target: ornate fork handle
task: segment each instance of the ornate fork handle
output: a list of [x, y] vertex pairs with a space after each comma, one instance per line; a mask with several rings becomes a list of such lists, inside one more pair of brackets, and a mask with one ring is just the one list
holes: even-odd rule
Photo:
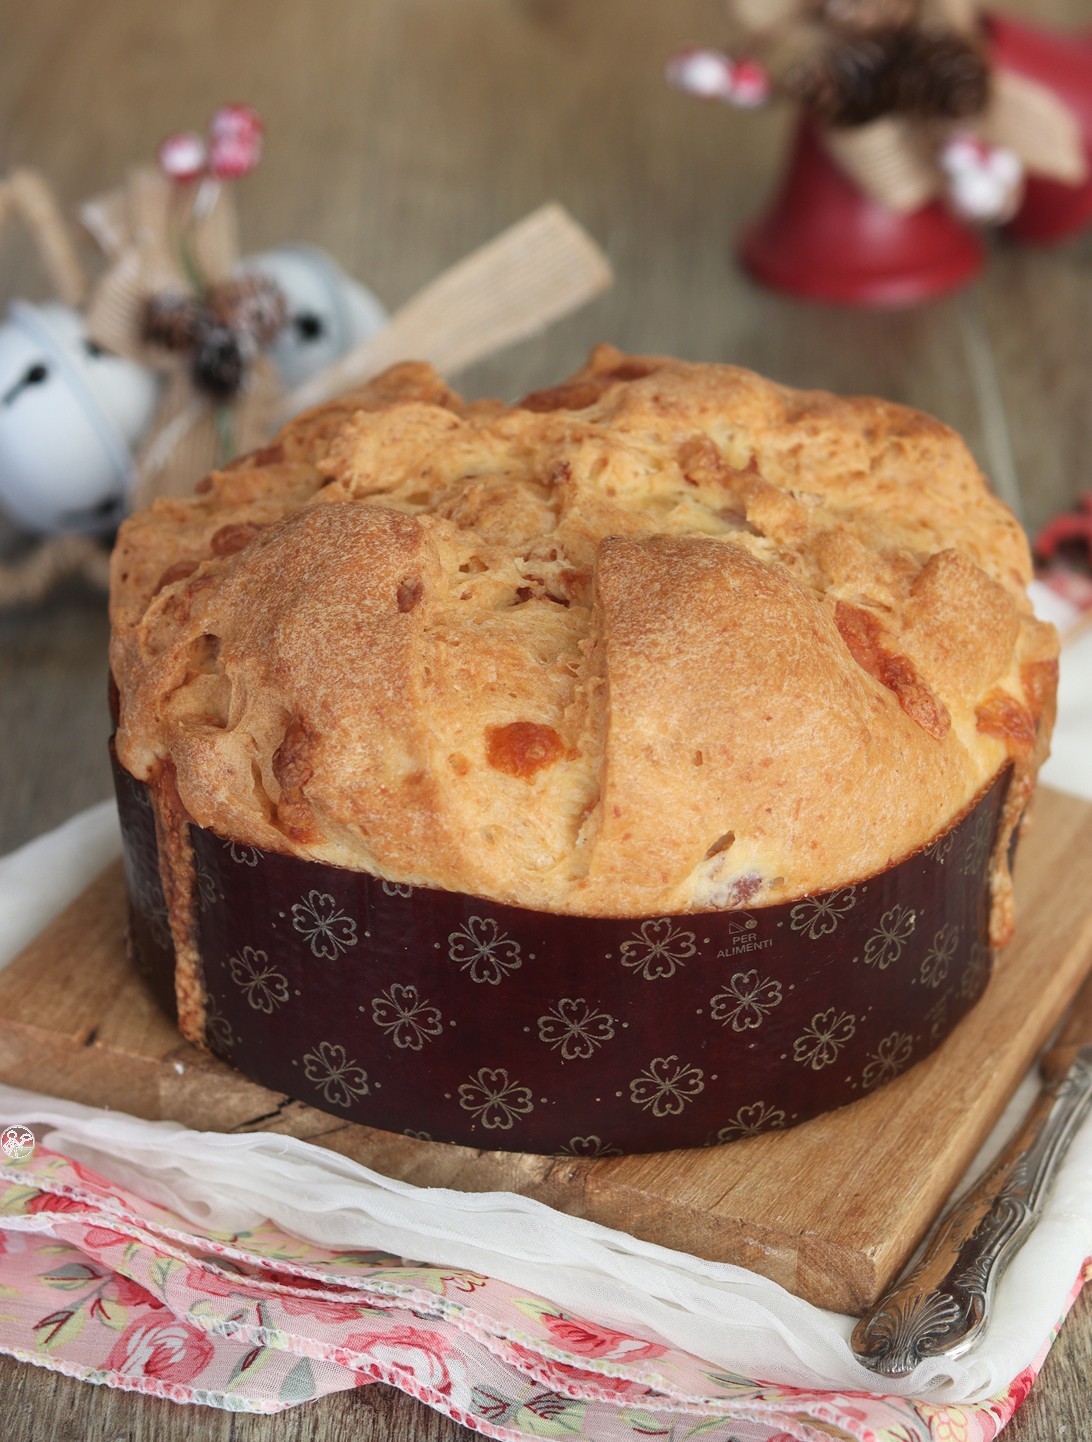
[[854, 1353], [865, 1366], [887, 1376], [907, 1376], [923, 1359], [941, 1356], [958, 1357], [973, 1347], [987, 1320], [997, 1280], [1037, 1221], [1054, 1175], [1082, 1121], [1092, 1107], [1092, 1046], [1081, 1049], [1064, 1077], [1042, 1091], [1032, 1111], [992, 1168], [941, 1220], [921, 1259], [907, 1276], [895, 1284], [857, 1324], [850, 1340]]

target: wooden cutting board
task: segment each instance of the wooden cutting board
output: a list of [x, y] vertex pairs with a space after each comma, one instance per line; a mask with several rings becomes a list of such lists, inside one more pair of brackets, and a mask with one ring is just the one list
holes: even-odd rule
[[112, 866], [0, 975], [0, 1081], [199, 1129], [283, 1132], [334, 1149], [380, 1172], [422, 1185], [515, 1192], [657, 1243], [752, 1268], [820, 1306], [859, 1315], [905, 1263], [1092, 968], [1092, 805], [1043, 789], [1038, 793], [1033, 824], [1022, 842], [1017, 877], [1019, 920], [1015, 940], [999, 957], [985, 996], [938, 1051], [901, 1078], [858, 1102], [793, 1129], [708, 1149], [593, 1160], [481, 1151], [416, 1140], [352, 1124], [262, 1087], [182, 1041], [126, 958], [123, 936], [126, 910], [120, 862]]

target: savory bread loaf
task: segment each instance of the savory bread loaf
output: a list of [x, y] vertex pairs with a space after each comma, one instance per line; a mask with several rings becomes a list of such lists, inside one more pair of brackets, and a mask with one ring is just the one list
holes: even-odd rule
[[642, 916], [772, 904], [868, 877], [924, 846], [958, 818], [1004, 765], [1015, 765], [993, 876], [995, 942], [1012, 928], [1006, 848], [1048, 744], [1056, 675], [1057, 636], [1030, 613], [1028, 544], [1012, 514], [992, 496], [961, 439], [937, 421], [894, 403], [789, 390], [738, 368], [623, 355], [603, 345], [571, 380], [515, 404], [463, 402], [424, 364], [396, 366], [364, 389], [293, 419], [269, 447], [205, 478], [191, 500], [163, 500], [124, 523], [114, 555], [112, 668], [120, 692], [119, 761], [153, 789], [168, 851], [188, 818], [226, 838], [407, 882], [560, 913]]

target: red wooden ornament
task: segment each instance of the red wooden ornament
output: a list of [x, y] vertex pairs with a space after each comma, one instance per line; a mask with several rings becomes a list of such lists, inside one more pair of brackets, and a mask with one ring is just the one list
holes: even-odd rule
[[754, 277], [768, 286], [805, 297], [829, 302], [884, 306], [911, 305], [948, 292], [972, 280], [984, 265], [985, 253], [981, 240], [936, 201], [908, 214], [897, 212], [865, 196], [827, 155], [806, 117], [799, 122], [793, 155], [780, 191], [767, 212], [744, 234], [740, 258]]
[[1071, 511], [1056, 516], [1042, 528], [1035, 542], [1035, 552], [1042, 560], [1050, 560], [1056, 555], [1062, 545], [1074, 542], [1085, 547], [1089, 562], [1092, 563], [1092, 491], [1077, 498], [1080, 511]]

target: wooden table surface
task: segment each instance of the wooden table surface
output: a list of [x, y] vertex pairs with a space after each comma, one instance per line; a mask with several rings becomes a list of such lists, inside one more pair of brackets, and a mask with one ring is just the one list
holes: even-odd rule
[[[685, 43], [717, 44], [722, 35], [716, 0], [233, 0], [153, 5], [135, 0], [0, 0], [0, 174], [17, 163], [39, 166], [67, 206], [116, 182], [172, 129], [203, 128], [215, 105], [239, 99], [257, 106], [267, 123], [265, 160], [237, 190], [246, 250], [305, 240], [323, 246], [393, 308], [457, 258], [549, 198], [560, 199], [606, 248], [618, 275], [613, 290], [577, 315], [458, 378], [466, 393], [516, 396], [574, 369], [595, 341], [751, 366], [789, 384], [882, 394], [929, 410], [960, 430], [1001, 492], [1018, 495], [1030, 530], [1089, 486], [1092, 451], [1092, 234], [1046, 252], [996, 245], [986, 278], [962, 295], [907, 312], [862, 313], [793, 302], [758, 290], [731, 263], [732, 238], [774, 185], [790, 119], [784, 112], [748, 116], [670, 92], [662, 81], [664, 58]], [[39, 607], [0, 616], [0, 853], [108, 794], [105, 600], [76, 583]], [[451, 1439], [464, 1431], [391, 1389], [373, 1385], [271, 1418], [240, 1416], [99, 1389], [0, 1357], [1, 1433], [20, 1442], [226, 1442]], [[1079, 1300], [1032, 1393], [1005, 1436], [1015, 1442], [1077, 1442], [1092, 1435], [1092, 1298]], [[0, 298], [46, 298], [48, 286], [29, 241], [12, 226], [0, 240]], [[1008, 8], [1049, 24], [1092, 27], [1092, 0], [1009, 0]], [[28, 542], [0, 520], [0, 555], [17, 555]]]

